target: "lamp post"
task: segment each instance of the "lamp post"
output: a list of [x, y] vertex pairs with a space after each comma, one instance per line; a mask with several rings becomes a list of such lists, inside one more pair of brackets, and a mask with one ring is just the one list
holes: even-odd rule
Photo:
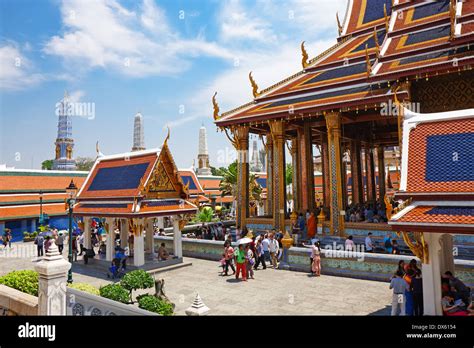
[[41, 227], [43, 223], [43, 211], [42, 207], [43, 201], [43, 193], [42, 189], [39, 193], [40, 206], [40, 210], [39, 223]]
[[72, 275], [72, 264], [73, 262], [72, 243], [73, 212], [73, 208], [76, 201], [75, 199], [77, 188], [72, 179], [69, 185], [66, 190], [68, 196], [67, 201], [68, 210], [69, 224], [69, 238], [68, 243], [69, 247], [68, 254], [68, 260], [71, 265], [71, 267], [68, 272], [68, 276], [67, 280], [68, 284], [73, 282]]

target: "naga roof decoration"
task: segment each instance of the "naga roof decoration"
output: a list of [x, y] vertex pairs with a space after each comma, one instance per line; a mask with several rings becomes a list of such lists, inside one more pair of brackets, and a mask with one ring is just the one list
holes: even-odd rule
[[308, 60], [303, 51], [303, 70], [268, 88], [259, 91], [254, 100], [233, 110], [223, 113], [216, 123], [220, 128], [235, 123], [263, 121], [264, 118], [279, 117], [293, 118], [303, 112], [322, 112], [334, 109], [376, 107], [377, 103], [386, 102], [394, 97], [389, 87], [399, 80], [425, 78], [431, 73], [442, 74], [456, 71], [471, 69], [474, 62], [473, 44], [474, 38], [474, 8], [473, 1], [452, 0], [434, 1], [409, 1], [395, 0], [392, 7], [392, 0], [349, 0], [347, 12], [342, 27], [341, 35], [336, 44], [315, 58]]

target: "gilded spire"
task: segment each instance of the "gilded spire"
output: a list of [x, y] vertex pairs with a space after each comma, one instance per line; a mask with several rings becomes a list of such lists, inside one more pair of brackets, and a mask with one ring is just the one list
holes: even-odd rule
[[163, 144], [164, 146], [167, 145], [167, 141], [169, 140], [170, 136], [170, 128], [171, 127], [167, 126], [168, 132]]
[[257, 97], [261, 94], [258, 91], [258, 86], [253, 78], [252, 73], [253, 72], [249, 72], [249, 78], [252, 88], [252, 92], [255, 99]]
[[212, 98], [213, 108], [213, 114], [214, 120], [218, 120], [220, 118], [219, 111], [220, 111], [219, 106], [216, 100], [216, 97], [217, 93], [216, 91]]
[[304, 45], [305, 41], [304, 40], [301, 44], [302, 60], [302, 66], [304, 70], [308, 65], [309, 65], [308, 60], [309, 57]]
[[336, 17], [338, 28], [338, 32], [339, 36], [341, 36], [343, 29], [342, 25], [341, 24], [338, 16], [338, 12], [336, 12]]

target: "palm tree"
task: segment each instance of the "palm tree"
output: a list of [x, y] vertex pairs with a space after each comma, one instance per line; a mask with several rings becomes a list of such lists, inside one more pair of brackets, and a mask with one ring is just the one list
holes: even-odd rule
[[[222, 197], [228, 195], [236, 197], [238, 190], [237, 191], [238, 173], [238, 165], [236, 160], [235, 162], [231, 163], [228, 168], [221, 168], [221, 174], [223, 178], [220, 183], [219, 188]], [[258, 175], [250, 173], [249, 178], [249, 187], [250, 201], [260, 202], [261, 200], [262, 187], [257, 182]]]

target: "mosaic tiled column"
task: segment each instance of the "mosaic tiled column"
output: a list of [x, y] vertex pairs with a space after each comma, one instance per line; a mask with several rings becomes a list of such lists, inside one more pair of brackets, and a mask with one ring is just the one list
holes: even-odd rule
[[273, 167], [274, 183], [273, 206], [273, 214], [274, 228], [278, 230], [285, 230], [286, 196], [285, 173], [285, 148], [284, 125], [282, 121], [269, 121], [269, 123], [272, 135], [274, 148]]
[[292, 168], [292, 184], [293, 206], [293, 211], [298, 212], [300, 211], [300, 191], [301, 187], [300, 183], [299, 150], [297, 138], [293, 138], [291, 142], [291, 146]]
[[321, 149], [322, 173], [323, 197], [324, 207], [330, 207], [330, 188], [329, 165], [329, 157], [327, 137], [325, 135], [322, 140]]
[[120, 244], [121, 248], [125, 248], [128, 244], [128, 242], [129, 226], [128, 219], [120, 219]]
[[106, 237], [107, 235], [106, 246], [106, 260], [111, 262], [114, 257], [115, 251], [115, 240], [114, 235], [115, 237], [114, 228], [114, 219], [112, 218], [106, 218], [105, 223]]
[[90, 219], [89, 217], [84, 217], [83, 220], [84, 227], [83, 231], [84, 235], [84, 248], [89, 249], [93, 248], [92, 247], [91, 238]]
[[371, 203], [371, 204], [375, 201], [376, 197], [376, 191], [375, 193], [376, 188], [375, 184], [374, 165], [373, 153], [370, 145], [366, 145], [365, 148], [366, 175], [366, 185], [367, 203]]
[[343, 197], [342, 192], [343, 188], [342, 184], [341, 159], [341, 149], [340, 145], [341, 129], [341, 117], [339, 113], [335, 112], [325, 114], [328, 136], [329, 171], [330, 185], [330, 233], [342, 236], [344, 233], [344, 220], [341, 212], [343, 209]]
[[378, 147], [377, 145], [377, 151], [378, 173], [378, 187], [379, 191], [378, 202], [380, 203], [383, 210], [385, 209], [384, 197], [386, 192], [385, 173], [384, 149], [384, 147], [379, 145]]
[[266, 207], [266, 211], [265, 215], [273, 215], [273, 194], [274, 190], [273, 169], [273, 140], [271, 134], [269, 133], [266, 138], [266, 142], [265, 146], [266, 150], [266, 156], [267, 158], [266, 163], [267, 169], [266, 167], [267, 173], [267, 192]]
[[361, 151], [360, 142], [356, 140], [351, 140], [351, 167], [352, 189], [352, 203], [357, 204], [361, 204], [363, 201], [363, 185], [362, 181], [361, 160]]
[[238, 164], [237, 193], [237, 209], [236, 220], [237, 228], [243, 228], [246, 224], [246, 220], [248, 216], [249, 200], [249, 127], [245, 126], [237, 126], [234, 132], [234, 136], [236, 137]]
[[309, 123], [306, 122], [303, 127], [298, 129], [297, 132], [299, 144], [300, 158], [301, 186], [301, 210], [305, 212], [308, 208], [311, 212], [314, 208], [315, 197], [314, 196], [314, 172], [312, 148], [311, 128]]

